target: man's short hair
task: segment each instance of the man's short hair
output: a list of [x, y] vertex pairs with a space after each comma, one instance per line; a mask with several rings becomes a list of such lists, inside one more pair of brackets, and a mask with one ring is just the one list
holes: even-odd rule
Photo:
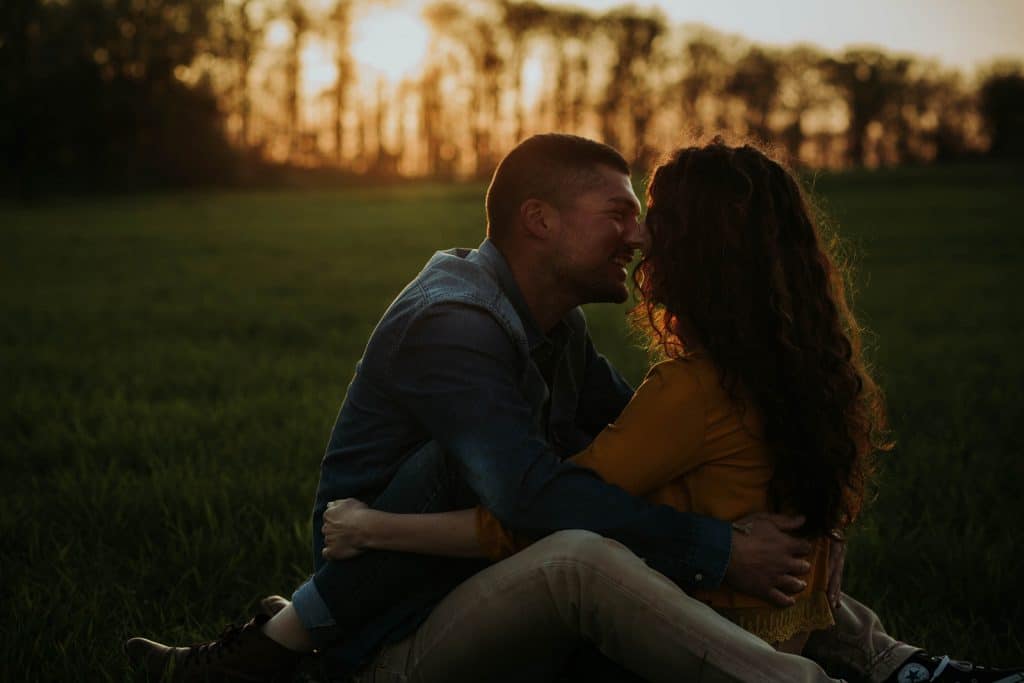
[[603, 165], [630, 175], [629, 165], [619, 152], [606, 144], [570, 134], [550, 133], [535, 135], [521, 142], [502, 159], [496, 168], [486, 195], [487, 236], [498, 243], [509, 234], [522, 204], [529, 199], [540, 199], [560, 208], [567, 206], [574, 196], [584, 191], [597, 180], [597, 168]]

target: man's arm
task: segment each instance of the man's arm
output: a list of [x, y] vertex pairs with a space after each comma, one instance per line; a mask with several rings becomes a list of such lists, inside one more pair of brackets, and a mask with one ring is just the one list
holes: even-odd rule
[[666, 506], [651, 505], [603, 481], [591, 471], [558, 460], [534, 429], [531, 406], [521, 393], [518, 380], [524, 361], [503, 329], [487, 312], [473, 308], [447, 305], [428, 310], [411, 327], [392, 361], [390, 377], [397, 399], [456, 462], [465, 481], [485, 505], [508, 527], [539, 536], [563, 529], [586, 529], [623, 542], [652, 566], [686, 588], [714, 588], [723, 580], [729, 562], [733, 531], [727, 522], [678, 512]]

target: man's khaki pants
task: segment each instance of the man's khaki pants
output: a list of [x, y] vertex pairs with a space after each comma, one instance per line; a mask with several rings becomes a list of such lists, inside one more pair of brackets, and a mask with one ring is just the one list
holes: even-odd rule
[[[539, 682], [553, 679], [570, 653], [589, 642], [610, 659], [646, 680], [679, 682], [766, 681], [792, 682], [833, 680], [811, 659], [781, 653], [689, 596], [621, 544], [586, 531], [564, 531], [552, 535], [471, 577], [440, 602], [420, 628], [406, 639], [387, 646], [355, 676], [356, 682]], [[850, 671], [868, 680], [881, 681], [917, 649], [889, 638], [871, 610], [844, 594], [834, 628], [814, 634], [805, 653], [832, 670]]]

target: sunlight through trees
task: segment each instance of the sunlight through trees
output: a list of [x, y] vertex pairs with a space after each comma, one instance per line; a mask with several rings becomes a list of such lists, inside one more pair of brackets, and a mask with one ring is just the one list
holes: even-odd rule
[[417, 7], [394, 0], [79, 0], [62, 3], [30, 0], [4, 15], [0, 45], [6, 86], [0, 95], [10, 116], [0, 124], [9, 175], [25, 189], [44, 181], [180, 184], [243, 179], [272, 166], [380, 176], [487, 177], [502, 152], [530, 133], [556, 129], [606, 140], [643, 168], [657, 153], [695, 132], [725, 131], [772, 142], [795, 162], [813, 167], [874, 166], [924, 162], [993, 152], [1004, 156], [1021, 155], [1021, 104], [1024, 76], [1020, 62], [999, 63], [974, 80], [928, 59], [866, 47], [833, 54], [809, 45], [771, 48], [700, 26], [674, 26], [659, 11], [622, 7], [599, 14], [574, 7], [508, 0], [430, 1]]

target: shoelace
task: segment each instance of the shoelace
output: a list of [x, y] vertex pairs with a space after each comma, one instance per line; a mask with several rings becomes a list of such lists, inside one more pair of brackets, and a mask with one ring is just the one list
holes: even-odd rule
[[221, 657], [234, 648], [240, 636], [244, 629], [244, 625], [233, 624], [227, 627], [216, 640], [191, 647], [185, 658], [185, 664], [194, 662], [200, 665], [207, 664]]
[[941, 659], [938, 665], [932, 674], [930, 681], [936, 681], [941, 674], [948, 666], [950, 662], [950, 658], [948, 655], [944, 655]]

